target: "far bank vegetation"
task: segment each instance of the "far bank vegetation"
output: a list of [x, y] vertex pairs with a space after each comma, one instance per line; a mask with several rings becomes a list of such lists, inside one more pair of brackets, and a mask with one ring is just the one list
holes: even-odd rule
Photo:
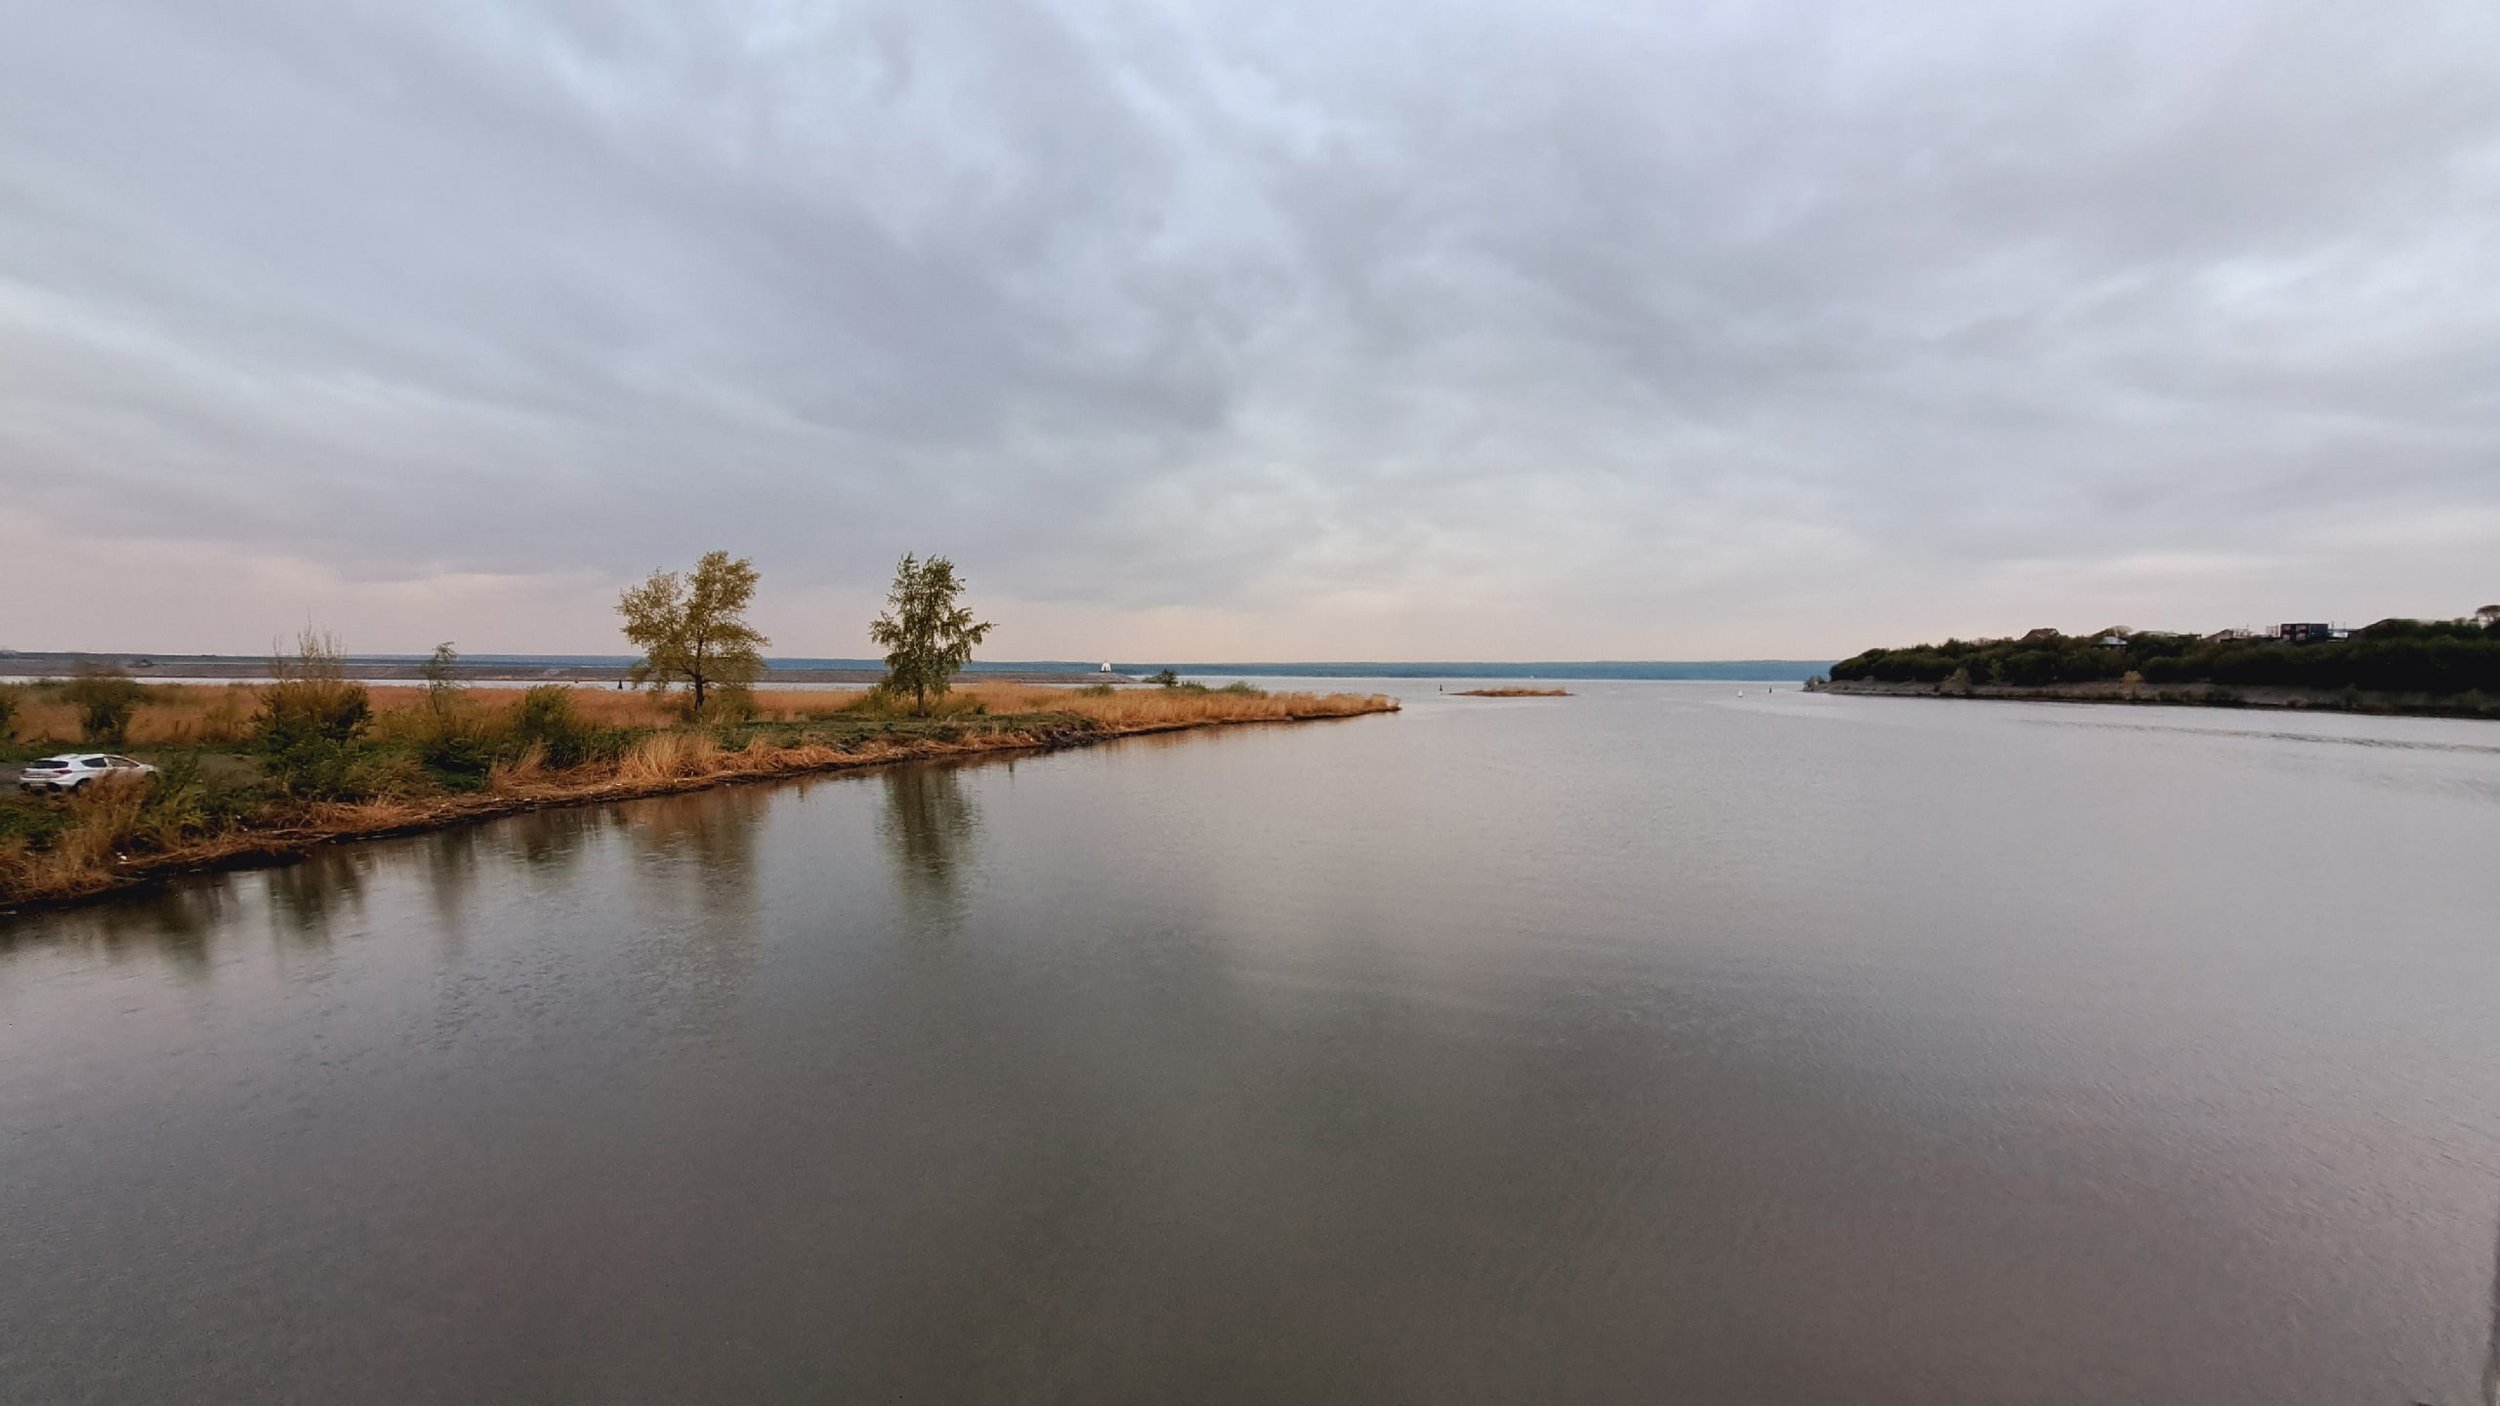
[[1833, 684], [1924, 685], [1939, 693], [2037, 692], [2138, 697], [2150, 701], [2234, 703], [2276, 694], [2291, 702], [2500, 716], [2500, 604], [2448, 620], [2390, 619], [2320, 638], [2236, 632], [2203, 636], [2112, 628], [2076, 636], [2044, 628], [2013, 639], [1969, 640], [1867, 650], [1832, 666]]
[[1536, 698], [1573, 696], [1569, 690], [1558, 688], [1504, 687], [1489, 687], [1456, 691], [1450, 696], [1497, 698]]

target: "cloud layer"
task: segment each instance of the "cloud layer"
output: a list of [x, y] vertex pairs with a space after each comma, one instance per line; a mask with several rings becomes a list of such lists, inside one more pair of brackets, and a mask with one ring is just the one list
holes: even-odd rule
[[1913, 635], [2467, 611], [2500, 586], [2500, 11], [2481, 3], [2316, 8], [2264, 1], [1966, 4], [1251, 6], [164, 3], [111, 0], [20, 15], [0, 76], [0, 645], [251, 649], [313, 614], [361, 648], [615, 649], [606, 605], [624, 580], [722, 545], [757, 558], [779, 649], [853, 654], [892, 559], [907, 547], [953, 554], [1015, 657], [1670, 657], [1833, 654]]

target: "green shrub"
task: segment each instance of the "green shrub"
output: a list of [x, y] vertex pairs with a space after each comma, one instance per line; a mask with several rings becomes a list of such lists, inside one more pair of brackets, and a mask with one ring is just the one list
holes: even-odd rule
[[419, 741], [418, 760], [424, 768], [446, 783], [460, 789], [468, 789], [483, 782], [495, 759], [495, 751], [485, 736], [472, 727], [448, 727], [435, 729]]
[[273, 682], [261, 690], [261, 705], [253, 720], [253, 744], [264, 754], [266, 774], [287, 794], [305, 799], [345, 799], [360, 795], [357, 775], [363, 749], [359, 745], [371, 722], [370, 697], [364, 685], [345, 677], [343, 655], [334, 640], [308, 631], [299, 637], [297, 654], [272, 659]]
[[524, 692], [506, 745], [498, 751], [509, 756], [523, 755], [533, 746], [539, 747], [547, 764], [561, 768], [621, 755], [633, 739], [631, 730], [596, 726], [583, 720], [574, 708], [572, 690], [561, 685], [538, 685]]
[[64, 699], [80, 710], [81, 739], [92, 746], [120, 746], [126, 740], [130, 718], [144, 695], [143, 687], [123, 673], [84, 663], [61, 692]]
[[167, 755], [152, 778], [136, 822], [135, 835], [159, 851], [174, 848], [184, 840], [212, 835], [233, 827], [256, 809], [257, 797], [251, 788], [213, 778], [205, 772], [197, 753], [178, 752]]

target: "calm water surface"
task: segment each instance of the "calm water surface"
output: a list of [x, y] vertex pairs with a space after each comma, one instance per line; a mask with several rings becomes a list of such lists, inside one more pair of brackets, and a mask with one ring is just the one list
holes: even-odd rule
[[1815, 697], [1722, 684], [1590, 684], [1569, 701], [1460, 701], [1410, 682], [1403, 716], [1157, 740], [964, 769], [925, 768], [530, 816], [0, 927], [0, 1391], [19, 1401], [1613, 1401], [1935, 1403], [2466, 1403], [2484, 1399], [2500, 1196], [2500, 727], [2471, 723]]

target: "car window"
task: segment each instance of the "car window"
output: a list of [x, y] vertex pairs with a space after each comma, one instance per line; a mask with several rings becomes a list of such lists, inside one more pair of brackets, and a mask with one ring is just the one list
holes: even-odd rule
[[83, 759], [81, 765], [90, 768], [103, 768], [109, 765], [105, 757], [97, 756], [92, 756]]
[[118, 767], [134, 768], [140, 765], [136, 760], [125, 756], [115, 755], [108, 758], [111, 764]]

